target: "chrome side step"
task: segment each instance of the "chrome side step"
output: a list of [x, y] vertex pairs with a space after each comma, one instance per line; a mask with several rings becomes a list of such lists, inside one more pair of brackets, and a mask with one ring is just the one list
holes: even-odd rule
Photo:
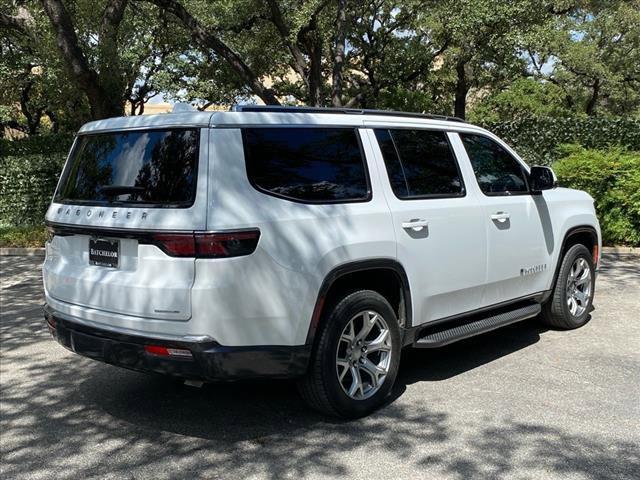
[[480, 334], [485, 333], [504, 326], [534, 317], [541, 312], [541, 307], [538, 303], [528, 305], [491, 316], [470, 321], [466, 323], [455, 322], [455, 326], [448, 327], [446, 323], [431, 327], [427, 326], [420, 332], [419, 336], [412, 345], [417, 348], [436, 348], [464, 339]]

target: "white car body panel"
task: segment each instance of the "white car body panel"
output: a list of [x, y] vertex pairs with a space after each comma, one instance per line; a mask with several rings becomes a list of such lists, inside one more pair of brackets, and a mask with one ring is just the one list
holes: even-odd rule
[[[197, 194], [193, 206], [185, 209], [115, 208], [51, 204], [45, 219], [52, 224], [80, 227], [164, 231], [221, 231], [259, 228], [261, 235], [255, 252], [247, 256], [214, 259], [170, 258], [154, 245], [143, 245], [134, 240], [122, 240], [122, 268], [108, 271], [88, 264], [86, 249], [89, 235], [57, 236], [48, 244], [43, 273], [47, 303], [64, 316], [102, 328], [159, 337], [207, 337], [227, 346], [304, 345], [321, 286], [330, 271], [345, 264], [372, 259], [396, 260], [406, 271], [410, 287], [413, 326], [551, 289], [564, 235], [573, 227], [590, 226], [600, 233], [591, 198], [583, 192], [559, 188], [535, 196], [487, 197], [480, 190], [457, 132], [480, 132], [503, 144], [495, 135], [465, 123], [369, 115], [248, 112], [187, 113], [118, 118], [89, 123], [79, 133], [174, 127], [201, 127]], [[268, 125], [305, 126], [350, 126], [360, 129], [372, 193], [370, 201], [332, 204], [306, 204], [279, 198], [257, 191], [247, 179], [241, 132], [241, 127]], [[391, 189], [379, 147], [371, 129], [378, 126], [427, 128], [447, 131], [466, 185], [466, 197], [445, 199], [398, 200]], [[414, 219], [428, 220], [427, 236], [410, 235], [401, 223]], [[500, 230], [490, 216], [499, 211], [508, 211], [510, 228]], [[546, 264], [542, 271], [522, 276], [520, 270]]]

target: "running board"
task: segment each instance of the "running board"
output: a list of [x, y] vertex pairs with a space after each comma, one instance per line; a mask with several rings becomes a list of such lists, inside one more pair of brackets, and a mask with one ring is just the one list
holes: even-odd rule
[[467, 323], [451, 322], [457, 325], [449, 327], [446, 323], [431, 327], [426, 327], [420, 334], [421, 336], [414, 342], [413, 346], [417, 348], [436, 348], [464, 339], [490, 331], [514, 323], [536, 316], [541, 312], [541, 306], [538, 304], [532, 304], [522, 307], [480, 319], [470, 321]]

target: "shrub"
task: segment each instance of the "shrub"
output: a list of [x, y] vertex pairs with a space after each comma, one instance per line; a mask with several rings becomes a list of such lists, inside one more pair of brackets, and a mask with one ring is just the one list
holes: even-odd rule
[[0, 248], [8, 247], [29, 248], [43, 247], [47, 237], [47, 231], [45, 227], [41, 225], [34, 226], [21, 227], [9, 226], [0, 226]]
[[620, 145], [632, 151], [640, 151], [640, 119], [622, 118], [613, 119], [584, 117], [586, 118], [525, 118], [508, 122], [486, 123], [481, 125], [502, 138], [516, 150], [529, 164], [550, 165], [557, 159], [559, 154], [558, 147], [563, 144], [577, 144], [590, 149], [605, 149], [613, 145]]
[[632, 152], [617, 146], [606, 150], [596, 149], [587, 149], [578, 145], [563, 145], [559, 150], [562, 156], [553, 166], [561, 185], [586, 191], [595, 199], [595, 204], [602, 231], [604, 244], [623, 244], [640, 246], [640, 152]]
[[53, 153], [49, 155], [39, 154], [32, 154], [20, 156], [6, 156], [0, 157], [0, 225], [27, 225], [42, 224], [45, 213], [54, 191], [65, 159], [66, 154], [58, 153]]

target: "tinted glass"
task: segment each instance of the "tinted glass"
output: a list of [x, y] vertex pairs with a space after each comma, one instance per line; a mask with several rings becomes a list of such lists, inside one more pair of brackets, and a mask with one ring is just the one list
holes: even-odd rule
[[337, 128], [251, 128], [243, 130], [247, 169], [250, 180], [257, 188], [276, 195], [297, 200], [315, 202], [328, 202], [362, 200], [368, 198], [369, 192], [364, 161], [355, 129]]
[[379, 130], [375, 131], [384, 159], [392, 188], [396, 196], [401, 199], [418, 198], [428, 196], [459, 196], [464, 194], [463, 182], [445, 132], [422, 130], [413, 130], [399, 129], [397, 130]]
[[96, 203], [157, 204], [179, 206], [190, 206], [195, 199], [199, 135], [196, 129], [137, 131], [84, 135], [80, 136], [63, 173], [61, 182], [55, 198], [56, 202]]
[[508, 194], [529, 191], [521, 164], [506, 150], [490, 138], [481, 135], [467, 134], [459, 134], [468, 154], [481, 190], [487, 194]]

